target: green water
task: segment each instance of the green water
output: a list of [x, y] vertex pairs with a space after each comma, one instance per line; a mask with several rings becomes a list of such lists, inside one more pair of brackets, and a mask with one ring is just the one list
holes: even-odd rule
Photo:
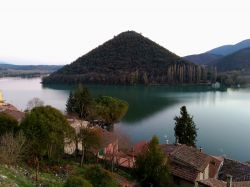
[[[213, 90], [209, 87], [201, 86], [180, 86], [176, 87], [164, 86], [153, 86], [149, 87], [141, 86], [112, 86], [88, 85], [90, 91], [95, 95], [108, 95], [120, 98], [129, 102], [129, 111], [121, 123], [115, 125], [115, 130], [120, 131], [127, 134], [134, 143], [143, 140], [149, 140], [153, 135], [157, 135], [164, 144], [166, 136], [170, 143], [174, 141], [174, 123], [173, 118], [179, 114], [179, 107], [186, 105], [189, 113], [194, 116], [194, 120], [198, 128], [198, 137], [197, 146], [202, 146], [205, 152], [215, 155], [224, 155], [234, 159], [238, 159], [243, 161], [250, 160], [250, 145], [247, 144], [250, 142], [250, 88]], [[39, 97], [47, 104], [51, 105], [63, 111], [65, 110], [65, 105], [69, 92], [72, 86], [55, 85], [51, 87], [43, 87], [40, 83], [40, 78], [31, 79], [9, 78], [0, 79], [0, 89], [4, 92], [5, 100], [24, 110], [28, 101], [34, 97]]]

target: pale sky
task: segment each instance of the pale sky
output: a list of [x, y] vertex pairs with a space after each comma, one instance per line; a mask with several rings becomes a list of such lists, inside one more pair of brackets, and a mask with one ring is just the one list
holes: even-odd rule
[[250, 38], [250, 0], [66, 0], [0, 0], [0, 61], [18, 64], [67, 64], [91, 50], [121, 32], [129, 30], [133, 30], [140, 33], [180, 56], [204, 52], [218, 46], [226, 44], [233, 44]]

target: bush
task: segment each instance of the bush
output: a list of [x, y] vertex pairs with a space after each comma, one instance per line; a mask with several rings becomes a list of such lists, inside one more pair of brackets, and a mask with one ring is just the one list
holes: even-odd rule
[[93, 166], [88, 169], [87, 170], [85, 175], [86, 179], [88, 179], [92, 183], [94, 187], [118, 187], [119, 185], [114, 179], [111, 174], [107, 171], [103, 169], [99, 166]]
[[0, 116], [0, 136], [5, 134], [6, 133], [14, 132], [14, 133], [16, 132], [18, 128], [18, 124], [17, 120], [8, 114], [3, 112], [3, 114], [1, 111]]
[[64, 187], [92, 187], [92, 184], [90, 182], [83, 178], [79, 176], [70, 176], [67, 180], [65, 184], [64, 183]]

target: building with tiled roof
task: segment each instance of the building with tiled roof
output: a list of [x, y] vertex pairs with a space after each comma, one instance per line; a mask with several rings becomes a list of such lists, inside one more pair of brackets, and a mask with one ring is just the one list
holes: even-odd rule
[[25, 116], [25, 113], [20, 111], [14, 106], [8, 103], [5, 103], [4, 101], [2, 92], [0, 90], [0, 112], [4, 112], [4, 113], [8, 114], [13, 117], [20, 123]]
[[227, 182], [220, 180], [212, 178], [208, 178], [210, 179], [198, 181], [198, 187], [250, 187], [250, 181], [246, 181], [234, 182], [232, 180], [228, 180]]
[[224, 157], [212, 156], [210, 156], [209, 174], [209, 178], [218, 178], [219, 172], [223, 165], [224, 161]]
[[21, 122], [24, 118], [25, 117], [25, 113], [17, 110], [4, 110], [3, 112], [7, 114], [8, 114], [14, 118], [19, 122], [17, 123], [21, 123]]
[[[210, 178], [216, 178], [221, 167], [223, 163], [223, 159], [211, 156], [206, 154], [200, 149], [196, 149], [196, 148], [181, 144], [162, 144], [161, 147], [163, 151], [170, 160], [170, 165], [171, 173], [173, 177], [174, 181], [174, 186], [178, 186], [189, 187], [198, 185], [198, 181], [202, 180], [206, 180]], [[134, 146], [135, 150], [134, 153], [140, 153], [141, 151], [140, 149], [145, 147], [148, 144], [140, 142], [140, 144]]]
[[[72, 117], [67, 116], [67, 119], [69, 123], [74, 129], [76, 133], [79, 133], [81, 128], [93, 128], [97, 130], [100, 135], [101, 140], [100, 141], [100, 145], [98, 149], [96, 149], [90, 150], [95, 154], [96, 154], [98, 158], [102, 159], [105, 157], [112, 155], [117, 152], [118, 152], [118, 139], [115, 134], [99, 127], [88, 127], [89, 123], [88, 121], [81, 120], [75, 117], [70, 116]], [[75, 142], [72, 142], [65, 144], [64, 149], [65, 153], [69, 154], [73, 154], [75, 152], [76, 148], [76, 144]], [[81, 142], [78, 142], [78, 148], [81, 152], [82, 149], [82, 145]]]
[[233, 181], [250, 181], [250, 165], [246, 163], [238, 162], [240, 161], [233, 160], [226, 158], [225, 157], [223, 165], [219, 173], [218, 179], [226, 181], [227, 177], [228, 174], [233, 176]]

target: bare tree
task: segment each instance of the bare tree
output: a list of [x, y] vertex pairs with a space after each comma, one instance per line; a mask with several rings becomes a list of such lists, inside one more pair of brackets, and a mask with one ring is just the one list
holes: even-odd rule
[[28, 100], [27, 107], [28, 112], [29, 111], [36, 107], [43, 106], [44, 104], [44, 103], [40, 98], [34, 97], [34, 98], [29, 101]]
[[0, 139], [0, 162], [3, 163], [13, 165], [17, 164], [18, 162], [22, 160], [22, 158], [24, 151], [26, 139], [22, 132], [20, 132], [15, 135], [12, 133], [7, 133], [1, 136]]
[[125, 153], [129, 152], [129, 150], [130, 152], [133, 146], [133, 142], [132, 144], [131, 140], [128, 135], [118, 130], [117, 129], [114, 133], [114, 134], [117, 138], [118, 139], [118, 143], [119, 151], [121, 151]]

